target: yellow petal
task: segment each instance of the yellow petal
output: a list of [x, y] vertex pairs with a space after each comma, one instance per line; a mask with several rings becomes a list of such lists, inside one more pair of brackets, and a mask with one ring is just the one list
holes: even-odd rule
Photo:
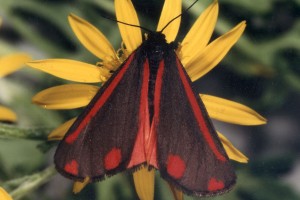
[[[130, 0], [115, 0], [115, 9], [117, 20], [123, 22], [130, 24], [140, 26], [139, 21], [136, 12], [132, 3]], [[140, 28], [122, 24], [118, 23], [119, 28], [122, 38], [127, 50], [129, 51], [129, 53], [135, 50], [142, 42], [142, 37]]]
[[[157, 31], [161, 31], [171, 20], [181, 14], [181, 10], [182, 4], [181, 0], [165, 0], [165, 1], [161, 14], [159, 22], [157, 27]], [[169, 24], [163, 31], [162, 33], [165, 34], [167, 42], [173, 42], [175, 39], [177, 35], [179, 28], [181, 20], [181, 16], [174, 21]]]
[[116, 54], [112, 45], [111, 44], [103, 34], [95, 27], [88, 22], [77, 16], [73, 14], [70, 14], [68, 18], [73, 31], [82, 44], [92, 53], [100, 59], [103, 60], [110, 60], [117, 59]]
[[22, 53], [14, 53], [16, 54], [12, 54], [4, 56], [0, 58], [0, 78], [18, 70], [25, 65], [25, 63], [31, 60], [31, 58], [28, 54]]
[[1, 187], [0, 188], [0, 199], [3, 200], [13, 200], [9, 194]]
[[33, 103], [37, 104], [45, 108], [46, 109], [72, 109], [81, 107], [86, 106], [95, 95], [99, 89], [99, 87], [91, 85], [81, 84], [67, 84], [63, 85], [52, 87], [42, 91], [35, 95], [32, 99]]
[[248, 158], [236, 148], [233, 145], [225, 136], [218, 132], [217, 132], [220, 139], [227, 154], [229, 158], [229, 159], [234, 160], [241, 163], [246, 163], [248, 162]]
[[75, 122], [76, 118], [72, 118], [74, 119], [69, 120], [58, 127], [51, 132], [48, 136], [48, 140], [62, 140], [64, 137], [66, 133], [72, 125]]
[[266, 123], [266, 119], [250, 108], [246, 106], [232, 101], [217, 97], [213, 96], [200, 94], [200, 96], [204, 103], [210, 117], [218, 120], [230, 123], [242, 125], [259, 125], [264, 124]]
[[0, 107], [0, 121], [6, 121], [15, 122], [17, 119], [17, 117], [15, 113], [11, 110], [5, 107], [1, 106]]
[[109, 71], [103, 68], [93, 65], [73, 60], [61, 59], [48, 59], [44, 60], [38, 60], [26, 63], [29, 65], [29, 66], [40, 70], [58, 77], [61, 78], [72, 81], [90, 83], [95, 83], [100, 82], [108, 80], [107, 79], [110, 75]]
[[183, 192], [182, 191], [177, 189], [177, 188], [172, 185], [168, 183], [169, 187], [170, 187], [173, 194], [175, 200], [183, 200], [184, 196], [183, 197]]
[[149, 171], [147, 166], [145, 167], [143, 166], [142, 168], [137, 171], [133, 173], [133, 177], [136, 191], [138, 195], [140, 200], [153, 200], [154, 198], [154, 180], [155, 176], [154, 169], [152, 169]]
[[218, 2], [215, 0], [198, 18], [191, 28], [188, 33], [185, 37], [181, 44], [181, 57], [182, 55], [181, 61], [184, 66], [188, 64], [192, 59], [195, 56], [200, 54], [206, 46], [208, 43], [210, 39], [212, 34], [217, 20], [218, 14]]
[[186, 66], [187, 73], [188, 73], [192, 80], [193, 81], [197, 80], [198, 79], [204, 75], [212, 69], [220, 62], [230, 49], [237, 41], [240, 37], [244, 30], [246, 26], [246, 25], [245, 21], [243, 21], [230, 31], [223, 35], [218, 38], [208, 45], [199, 55], [194, 57]]
[[90, 178], [88, 177], [86, 177], [83, 182], [76, 181], [73, 186], [73, 193], [77, 194], [78, 193], [90, 182]]

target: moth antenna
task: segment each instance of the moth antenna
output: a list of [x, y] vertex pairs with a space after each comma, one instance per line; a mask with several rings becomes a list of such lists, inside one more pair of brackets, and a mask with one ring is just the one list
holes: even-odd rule
[[137, 25], [124, 22], [117, 20], [113, 18], [108, 17], [103, 15], [100, 15], [104, 18], [115, 22], [122, 24], [134, 27], [143, 29], [144, 30], [147, 32], [154, 32], [144, 27]]
[[[124, 22], [117, 20], [113, 18], [108, 17], [103, 15], [100, 15], [104, 18], [118, 23], [134, 27], [143, 29], [144, 31], [149, 32], [154, 32], [149, 29], [142, 26], [137, 25]], [[197, 0], [193, 2], [189, 7], [185, 9], [182, 13], [175, 17], [166, 24], [159, 32], [163, 32], [163, 30], [167, 28], [173, 21], [180, 17], [188, 11], [193, 5], [197, 3], [198, 0]]]
[[195, 3], [199, 0], [194, 1], [187, 9], [186, 9], [180, 14], [179, 15], [175, 17], [166, 24], [161, 30], [161, 31], [158, 32], [163, 32], [163, 30], [167, 28], [173, 21], [180, 17], [184, 14], [195, 4], [197, 4]]

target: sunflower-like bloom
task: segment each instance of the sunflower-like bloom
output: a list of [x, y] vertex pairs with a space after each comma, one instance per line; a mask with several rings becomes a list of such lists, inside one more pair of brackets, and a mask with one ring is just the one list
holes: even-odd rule
[[3, 200], [12, 200], [11, 196], [1, 187], [0, 188], [0, 199]]
[[[93, 54], [101, 60], [96, 64], [89, 64], [72, 60], [62, 59], [51, 59], [34, 61], [27, 64], [30, 66], [61, 78], [80, 83], [62, 85], [46, 89], [37, 94], [33, 98], [33, 102], [48, 109], [72, 109], [86, 106], [97, 92], [99, 88], [95, 86], [81, 83], [95, 83], [104, 82], [111, 76], [110, 72], [116, 70], [127, 57], [132, 52], [142, 44], [142, 34], [140, 28], [130, 26], [118, 23], [119, 28], [124, 45], [116, 52], [112, 46], [104, 35], [96, 28], [86, 21], [72, 14], [69, 17], [70, 24], [79, 41]], [[209, 43], [212, 34], [216, 23], [218, 12], [218, 4], [215, 0], [199, 17], [181, 43], [179, 43], [179, 47], [176, 52], [192, 81], [198, 80], [217, 65], [237, 41], [243, 32], [246, 26], [245, 21], [241, 22], [228, 32], [213, 41]], [[265, 119], [253, 110], [246, 106], [232, 101], [217, 97], [204, 94], [199, 94], [205, 105], [209, 115], [211, 118], [225, 122], [242, 125], [259, 125], [267, 123]], [[149, 171], [147, 168], [143, 168], [133, 174], [136, 189], [140, 199], [147, 200], [153, 199], [154, 191], [154, 170]], [[136, 12], [130, 0], [115, 0], [115, 7], [117, 20], [131, 24], [140, 25]], [[165, 0], [160, 19], [156, 31], [160, 31], [168, 22], [181, 13], [181, 0]], [[225, 136], [218, 132], [219, 137], [230, 159], [234, 160], [238, 162], [247, 163], [248, 158], [235, 148]], [[176, 19], [162, 32], [165, 34], [167, 42], [171, 42], [175, 40], [179, 29], [180, 19]], [[60, 140], [75, 120], [71, 119], [54, 130], [49, 136], [49, 140]], [[73, 189], [76, 192], [80, 191], [88, 181], [88, 177], [83, 183], [76, 182]], [[182, 199], [182, 192], [172, 188], [173, 193], [177, 199]]]
[[[7, 75], [16, 71], [22, 67], [26, 62], [30, 61], [31, 57], [24, 53], [12, 53], [14, 54], [7, 55], [0, 57], [0, 78], [1, 78]], [[17, 119], [17, 117], [15, 113], [10, 109], [6, 107], [0, 105], [0, 121], [2, 121], [15, 122]]]
[[[1, 78], [20, 69], [26, 62], [30, 61], [30, 56], [24, 53], [12, 53], [14, 54], [5, 55], [1, 57], [0, 58], [0, 78]], [[0, 121], [2, 121], [15, 122], [17, 119], [17, 117], [15, 113], [10, 109], [6, 107], [0, 105]], [[1, 18], [0, 20], [0, 26], [1, 24]]]

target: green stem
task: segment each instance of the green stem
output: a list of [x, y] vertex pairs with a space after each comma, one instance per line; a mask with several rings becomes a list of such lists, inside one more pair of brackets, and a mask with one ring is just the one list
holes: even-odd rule
[[15, 200], [16, 200], [20, 199], [28, 194], [43, 184], [49, 181], [56, 173], [55, 167], [53, 166], [51, 166], [40, 172], [35, 174], [7, 182], [6, 186], [8, 184], [13, 185], [11, 184], [21, 183], [18, 188], [17, 188], [10, 193], [11, 197]]
[[22, 139], [41, 140], [47, 140], [47, 136], [50, 132], [53, 129], [45, 128], [26, 129], [16, 127], [16, 126], [1, 124], [0, 122], [0, 138], [5, 139]]

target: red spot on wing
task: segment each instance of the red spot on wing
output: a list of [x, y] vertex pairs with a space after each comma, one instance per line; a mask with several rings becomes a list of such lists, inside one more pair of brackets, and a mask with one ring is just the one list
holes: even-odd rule
[[209, 181], [208, 186], [208, 190], [211, 191], [215, 191], [220, 190], [224, 188], [224, 182], [220, 180], [214, 179], [216, 178], [211, 178]]
[[114, 79], [111, 83], [102, 94], [100, 98], [97, 101], [94, 106], [84, 118], [79, 125], [75, 131], [70, 134], [66, 137], [65, 141], [70, 144], [74, 142], [78, 137], [84, 127], [85, 127], [98, 111], [104, 104], [110, 96], [123, 77], [125, 73], [132, 61], [134, 57], [135, 53], [132, 53], [130, 57], [128, 59], [123, 67], [118, 73]]
[[73, 175], [78, 175], [78, 164], [76, 160], [71, 160], [70, 162], [65, 165], [64, 170], [69, 173]]
[[199, 106], [196, 98], [182, 68], [181, 66], [182, 66], [180, 62], [177, 57], [176, 61], [177, 63], [177, 67], [187, 95], [196, 119], [198, 123], [200, 129], [203, 134], [203, 135], [209, 146], [217, 158], [218, 159], [222, 161], [226, 161], [227, 160], [218, 150], [215, 143], [214, 142], [212, 137], [211, 136]]
[[167, 165], [167, 171], [169, 175], [176, 179], [180, 179], [183, 176], [186, 169], [186, 167], [185, 162], [179, 157], [181, 156], [175, 155], [170, 155], [168, 156]]
[[106, 170], [111, 170], [115, 168], [120, 165], [121, 159], [121, 150], [118, 148], [114, 148], [108, 153], [107, 153], [104, 159], [104, 166]]

